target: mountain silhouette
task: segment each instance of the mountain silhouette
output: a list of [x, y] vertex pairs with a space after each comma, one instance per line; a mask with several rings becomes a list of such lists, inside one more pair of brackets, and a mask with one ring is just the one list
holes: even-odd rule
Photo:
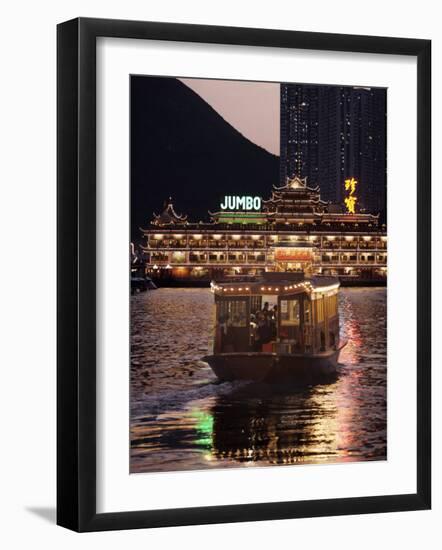
[[227, 122], [197, 94], [177, 79], [158, 77], [131, 76], [131, 240], [139, 243], [141, 236], [140, 227], [146, 227], [152, 218], [153, 212], [160, 213], [165, 200], [171, 197], [176, 211], [180, 214], [187, 214], [189, 221], [208, 220], [208, 211], [217, 211], [224, 195], [255, 195], [269, 197], [273, 183], [278, 185], [279, 171], [279, 158], [251, 142]]

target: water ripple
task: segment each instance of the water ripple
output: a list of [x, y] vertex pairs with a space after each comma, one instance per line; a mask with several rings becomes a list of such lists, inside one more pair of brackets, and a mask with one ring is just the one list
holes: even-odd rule
[[367, 289], [340, 289], [341, 335], [350, 341], [341, 354], [338, 380], [334, 384], [305, 388], [294, 388], [236, 382], [218, 384], [213, 372], [199, 359], [210, 351], [213, 323], [213, 296], [207, 289], [161, 289], [131, 297], [131, 319], [132, 323], [130, 380], [131, 384], [131, 472], [147, 472], [258, 465], [336, 462], [362, 460], [384, 460], [386, 456], [386, 289], [371, 288]]

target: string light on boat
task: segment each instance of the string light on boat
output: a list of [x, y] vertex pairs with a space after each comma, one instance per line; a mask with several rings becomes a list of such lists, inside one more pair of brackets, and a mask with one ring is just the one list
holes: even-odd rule
[[[223, 290], [221, 286], [218, 285], [212, 281], [210, 284], [211, 290], [213, 292], [219, 291]], [[226, 290], [225, 288], [224, 290]]]
[[[337, 291], [339, 284], [330, 285], [322, 287], [314, 287], [310, 281], [303, 281], [296, 284], [288, 285], [281, 287], [270, 287], [261, 286], [260, 289], [261, 293], [273, 292], [278, 293], [282, 291], [292, 291], [303, 290], [307, 292], [311, 292], [312, 294], [325, 293]], [[244, 287], [223, 287], [212, 282], [210, 285], [211, 290], [214, 292], [218, 291], [223, 292], [236, 292], [241, 293], [253, 291], [250, 286]]]
[[316, 293], [323, 293], [328, 292], [333, 290], [337, 290], [339, 286], [339, 284], [333, 284], [335, 285], [331, 285], [323, 287], [313, 288], [313, 292]]

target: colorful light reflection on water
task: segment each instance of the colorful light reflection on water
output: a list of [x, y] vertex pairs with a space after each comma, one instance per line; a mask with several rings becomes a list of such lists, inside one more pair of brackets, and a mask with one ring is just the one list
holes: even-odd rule
[[384, 460], [386, 456], [386, 288], [347, 289], [343, 288], [340, 295], [341, 334], [350, 341], [341, 354], [338, 380], [334, 384], [303, 388], [238, 382], [218, 384], [211, 370], [198, 360], [209, 351], [213, 320], [212, 311], [213, 296], [207, 289], [161, 289], [132, 297], [131, 384], [131, 472], [149, 472], [244, 466], [255, 466], [373, 460]]

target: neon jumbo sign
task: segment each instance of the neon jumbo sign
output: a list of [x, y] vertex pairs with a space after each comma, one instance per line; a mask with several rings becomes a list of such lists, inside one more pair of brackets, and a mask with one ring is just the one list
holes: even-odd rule
[[244, 211], [251, 210], [257, 211], [261, 210], [261, 197], [243, 196], [225, 196], [223, 201], [220, 205], [221, 210], [240, 210]]

